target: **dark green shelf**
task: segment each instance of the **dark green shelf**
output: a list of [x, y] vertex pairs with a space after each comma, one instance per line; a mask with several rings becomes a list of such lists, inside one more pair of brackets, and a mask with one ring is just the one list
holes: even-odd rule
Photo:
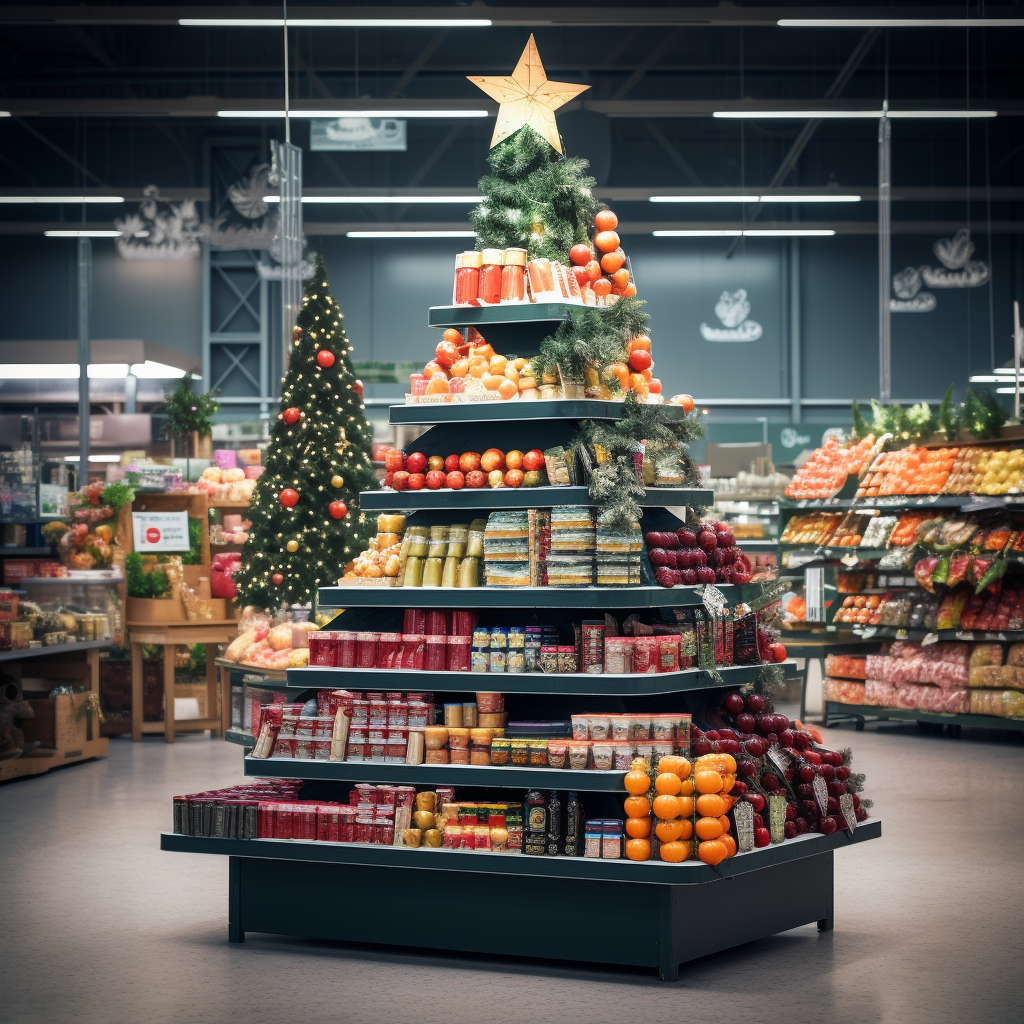
[[45, 557], [54, 553], [50, 547], [0, 547], [0, 558], [14, 558]]
[[425, 787], [440, 785], [473, 786], [522, 790], [547, 789], [621, 793], [625, 797], [622, 769], [610, 771], [438, 764], [411, 765], [398, 763], [331, 761], [274, 757], [263, 759], [245, 757], [244, 774], [252, 777], [357, 782], [409, 784]]
[[224, 739], [228, 742], [235, 743], [250, 748], [255, 747], [256, 738], [251, 734], [241, 730], [235, 729], [227, 729], [224, 735]]
[[[436, 424], [528, 420], [580, 420], [585, 419], [616, 420], [621, 418], [622, 402], [588, 399], [574, 400], [558, 399], [554, 400], [500, 400], [472, 403], [453, 403], [394, 405], [390, 406], [390, 424]], [[665, 418], [682, 419], [685, 415], [681, 406], [664, 404], [659, 407]]]
[[571, 308], [582, 306], [565, 302], [546, 302], [542, 303], [510, 303], [493, 306], [450, 305], [428, 307], [428, 326], [435, 328], [461, 328], [469, 326], [508, 324], [555, 323], [566, 318]]
[[949, 508], [960, 507], [981, 501], [994, 503], [993, 507], [1000, 505], [1024, 501], [1024, 495], [1011, 496], [961, 495], [940, 494], [936, 495], [889, 496], [872, 498], [834, 499], [812, 499], [792, 500], [786, 499], [780, 502], [780, 510], [830, 510], [857, 508], [895, 509], [912, 508]]
[[14, 649], [0, 652], [0, 663], [7, 662], [16, 662], [33, 658], [57, 655], [67, 655], [73, 652], [112, 648], [113, 642], [109, 639], [59, 644], [46, 645], [39, 648]]
[[[579, 486], [543, 486], [512, 488], [473, 488], [406, 491], [383, 490], [360, 492], [359, 503], [361, 512], [429, 510], [550, 508], [555, 505], [591, 505], [588, 487]], [[637, 502], [643, 507], [709, 506], [714, 502], [713, 490], [651, 486]]]
[[[702, 605], [700, 586], [663, 588], [658, 586], [635, 587], [523, 588], [482, 587], [470, 588], [412, 588], [383, 586], [351, 587], [320, 587], [319, 602], [322, 606], [345, 609], [358, 607], [429, 608], [475, 607], [480, 608], [567, 608], [590, 609], [662, 608]], [[730, 606], [759, 597], [763, 591], [759, 584], [729, 585], [717, 585]]]
[[475, 692], [478, 686], [508, 694], [623, 696], [647, 696], [741, 685], [755, 681], [763, 666], [759, 665], [719, 667], [722, 683], [717, 683], [708, 672], [700, 669], [689, 669], [678, 672], [651, 674], [529, 673], [485, 673], [438, 671], [342, 668], [313, 666], [288, 670], [288, 690], [294, 692], [310, 689], [337, 688], [396, 690], [424, 689], [434, 692]]
[[572, 857], [540, 857], [472, 851], [295, 840], [258, 839], [254, 840], [204, 838], [162, 832], [159, 846], [163, 851], [221, 855], [234, 857], [384, 867], [413, 868], [506, 875], [521, 875], [683, 885], [713, 882], [782, 864], [801, 860], [881, 837], [881, 820], [871, 819], [859, 824], [853, 836], [842, 830], [830, 836], [810, 834], [733, 857], [714, 868], [692, 859], [680, 864]]
[[828, 719], [845, 715], [863, 718], [882, 720], [921, 721], [935, 724], [956, 725], [964, 727], [1024, 732], [1024, 719], [1011, 719], [994, 716], [970, 714], [946, 714], [915, 710], [889, 708], [884, 706], [853, 705], [830, 701], [825, 704]]

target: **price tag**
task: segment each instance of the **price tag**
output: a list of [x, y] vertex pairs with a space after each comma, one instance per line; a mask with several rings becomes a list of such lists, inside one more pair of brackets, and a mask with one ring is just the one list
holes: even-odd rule
[[975, 637], [973, 632], [959, 632], [959, 630], [956, 634], [956, 639], [964, 641], [973, 641]]
[[877, 632], [877, 627], [873, 626], [866, 626], [862, 631], [860, 635], [865, 639], [869, 639], [874, 636]]
[[702, 594], [702, 599], [705, 606], [711, 614], [721, 614], [727, 602], [723, 594], [717, 587], [712, 584], [706, 584], [703, 589]]
[[896, 631], [895, 638], [899, 640], [907, 640], [909, 635], [908, 632], [905, 628], [898, 628]]
[[783, 774], [790, 766], [791, 762], [789, 756], [778, 746], [776, 745], [771, 747], [767, 753], [767, 756], [779, 770]]
[[933, 632], [928, 632], [921, 641], [921, 646], [926, 646], [937, 643], [939, 638], [937, 634]]
[[800, 500], [797, 504], [797, 508], [805, 508], [808, 506], [808, 502], [805, 498], [804, 500]]
[[841, 564], [851, 567], [856, 566], [860, 560], [856, 554], [848, 553], [843, 556], [840, 560]]
[[741, 853], [748, 852], [754, 848], [753, 806], [744, 800], [733, 806], [733, 815], [737, 833], [737, 850]]
[[853, 802], [853, 798], [851, 794], [847, 793], [840, 796], [839, 800], [840, 810], [844, 819], [848, 833], [853, 836], [857, 823], [855, 810]]
[[812, 789], [820, 812], [822, 816], [827, 815], [828, 799], [827, 787], [824, 778], [819, 775], [815, 775], [812, 781]]
[[135, 550], [141, 553], [186, 552], [190, 549], [187, 511], [179, 512], [136, 512], [132, 514], [133, 539]]
[[785, 824], [785, 812], [787, 800], [786, 795], [779, 793], [774, 793], [769, 796], [769, 827], [772, 843], [777, 844], [783, 842], [785, 838], [784, 828]]

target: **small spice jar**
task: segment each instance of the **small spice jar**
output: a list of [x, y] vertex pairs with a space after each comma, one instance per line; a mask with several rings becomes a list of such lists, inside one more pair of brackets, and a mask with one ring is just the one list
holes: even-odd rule
[[611, 723], [611, 716], [605, 715], [590, 715], [588, 718], [590, 739], [597, 741], [604, 741], [612, 739]]
[[614, 745], [614, 761], [613, 766], [615, 770], [629, 771], [634, 756], [632, 743], [628, 742], [616, 742]]
[[572, 731], [573, 740], [585, 740], [589, 739], [589, 721], [587, 716], [581, 715], [571, 715]]
[[577, 670], [577, 661], [575, 648], [570, 645], [563, 645], [558, 647], [558, 669], [559, 673], [575, 673]]
[[511, 743], [509, 739], [502, 737], [494, 737], [491, 742], [490, 755], [490, 764], [498, 766], [504, 766], [510, 763]]
[[504, 254], [501, 249], [483, 249], [481, 255], [482, 266], [480, 271], [477, 297], [481, 305], [495, 305], [501, 303]]
[[509, 763], [514, 766], [519, 767], [527, 767], [529, 764], [529, 758], [530, 752], [529, 741], [525, 739], [512, 739], [510, 742], [510, 752]]
[[533, 740], [528, 740], [529, 746], [529, 767], [548, 767], [548, 741], [543, 739], [535, 739]]
[[540, 668], [543, 673], [557, 673], [559, 664], [558, 659], [559, 648], [556, 646], [542, 646], [540, 653]]
[[632, 733], [632, 718], [628, 715], [615, 715], [610, 716], [611, 728], [611, 738], [616, 741], [623, 742], [628, 742], [633, 738]]

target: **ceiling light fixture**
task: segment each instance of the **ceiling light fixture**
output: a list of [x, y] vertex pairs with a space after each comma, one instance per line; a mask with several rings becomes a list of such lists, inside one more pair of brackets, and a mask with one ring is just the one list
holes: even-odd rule
[[913, 28], [932, 27], [948, 28], [997, 27], [1024, 27], [1024, 19], [986, 19], [972, 18], [950, 19], [891, 19], [881, 18], [859, 19], [837, 19], [817, 18], [815, 19], [781, 19], [776, 23], [781, 27], [803, 27], [892, 28], [909, 27]]
[[[384, 108], [380, 109], [353, 109], [315, 110], [294, 109], [289, 111], [289, 117], [293, 119], [301, 119], [376, 118], [394, 118], [398, 119], [429, 118], [437, 119], [478, 118], [490, 116], [490, 111], [482, 109], [423, 109]], [[226, 109], [217, 111], [217, 116], [224, 118], [240, 118], [263, 119], [283, 118], [286, 114], [283, 109], [237, 110]]]
[[[121, 456], [117, 454], [90, 454], [87, 460], [91, 463], [115, 463], [120, 462]], [[76, 463], [80, 461], [80, 455], [69, 455], [65, 457], [65, 461], [69, 463]]]
[[476, 233], [470, 230], [441, 230], [407, 231], [396, 230], [392, 231], [357, 231], [346, 231], [346, 236], [352, 238], [375, 239], [461, 238], [476, 238]]
[[653, 237], [825, 237], [835, 235], [835, 230], [831, 229], [698, 229], [691, 230], [685, 229], [666, 229], [652, 231]]
[[[180, 379], [186, 375], [186, 370], [147, 359], [144, 363], [90, 363], [88, 367], [88, 379], [125, 379], [130, 371], [134, 376], [144, 379]], [[52, 379], [79, 380], [79, 363], [11, 363], [0, 365], [0, 379], [17, 380]]]
[[723, 119], [879, 119], [885, 114], [891, 119], [938, 119], [993, 118], [998, 116], [996, 110], [891, 110], [885, 111], [879, 110], [766, 110], [714, 111], [712, 117]]
[[78, 229], [76, 230], [48, 230], [43, 233], [45, 237], [66, 238], [111, 238], [120, 237], [123, 233], [119, 230]]
[[793, 203], [818, 202], [859, 202], [863, 197], [856, 195], [789, 195], [785, 196], [773, 195], [703, 196], [683, 196], [659, 195], [649, 197], [649, 202], [664, 203]]
[[[302, 196], [303, 204], [348, 204], [361, 205], [384, 204], [456, 204], [469, 203], [474, 204], [482, 201], [484, 197], [477, 195], [463, 195], [459, 196]], [[268, 195], [263, 197], [264, 202], [275, 203], [281, 201], [278, 195]]]
[[0, 195], [0, 204], [39, 204], [92, 203], [120, 204], [125, 202], [125, 198], [120, 196], [30, 196]]
[[[342, 19], [336, 18], [289, 18], [287, 24], [289, 28], [373, 28], [381, 27], [392, 28], [477, 28], [488, 27], [493, 23], [488, 19], [387, 18]], [[283, 28], [285, 23], [284, 18], [182, 18], [177, 21], [181, 27], [244, 27]]]

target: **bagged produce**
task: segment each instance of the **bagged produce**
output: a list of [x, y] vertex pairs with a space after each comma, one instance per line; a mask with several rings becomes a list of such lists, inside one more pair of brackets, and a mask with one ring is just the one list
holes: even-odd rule
[[1016, 691], [976, 690], [969, 693], [969, 713], [1011, 718], [1024, 718], [1024, 693]]
[[865, 690], [864, 703], [872, 705], [895, 707], [897, 698], [897, 689], [895, 685], [878, 679], [868, 678], [865, 682]]
[[839, 654], [833, 654], [826, 657], [825, 668], [826, 676], [860, 680], [866, 679], [866, 659], [862, 656]]
[[1007, 655], [1006, 664], [1016, 666], [1024, 666], [1024, 644], [1017, 643], [1010, 646]]
[[970, 669], [968, 679], [968, 686], [972, 688], [995, 688], [1000, 686], [1000, 679], [1001, 667], [997, 665], [986, 665]]
[[1018, 690], [1024, 690], [1024, 668], [1016, 666], [1007, 665], [1001, 667], [999, 671], [999, 686]]
[[266, 638], [270, 647], [275, 651], [283, 650], [291, 647], [292, 633], [292, 625], [289, 621], [279, 625], [270, 630]]
[[1002, 646], [997, 643], [975, 644], [972, 649], [968, 665], [972, 669], [977, 667], [1002, 664]]
[[237, 662], [241, 659], [241, 655], [251, 646], [267, 635], [268, 631], [265, 626], [255, 626], [243, 632], [231, 642], [225, 651], [223, 656], [225, 660]]
[[827, 677], [823, 681], [824, 700], [857, 705], [864, 703], [865, 691], [865, 683]]

